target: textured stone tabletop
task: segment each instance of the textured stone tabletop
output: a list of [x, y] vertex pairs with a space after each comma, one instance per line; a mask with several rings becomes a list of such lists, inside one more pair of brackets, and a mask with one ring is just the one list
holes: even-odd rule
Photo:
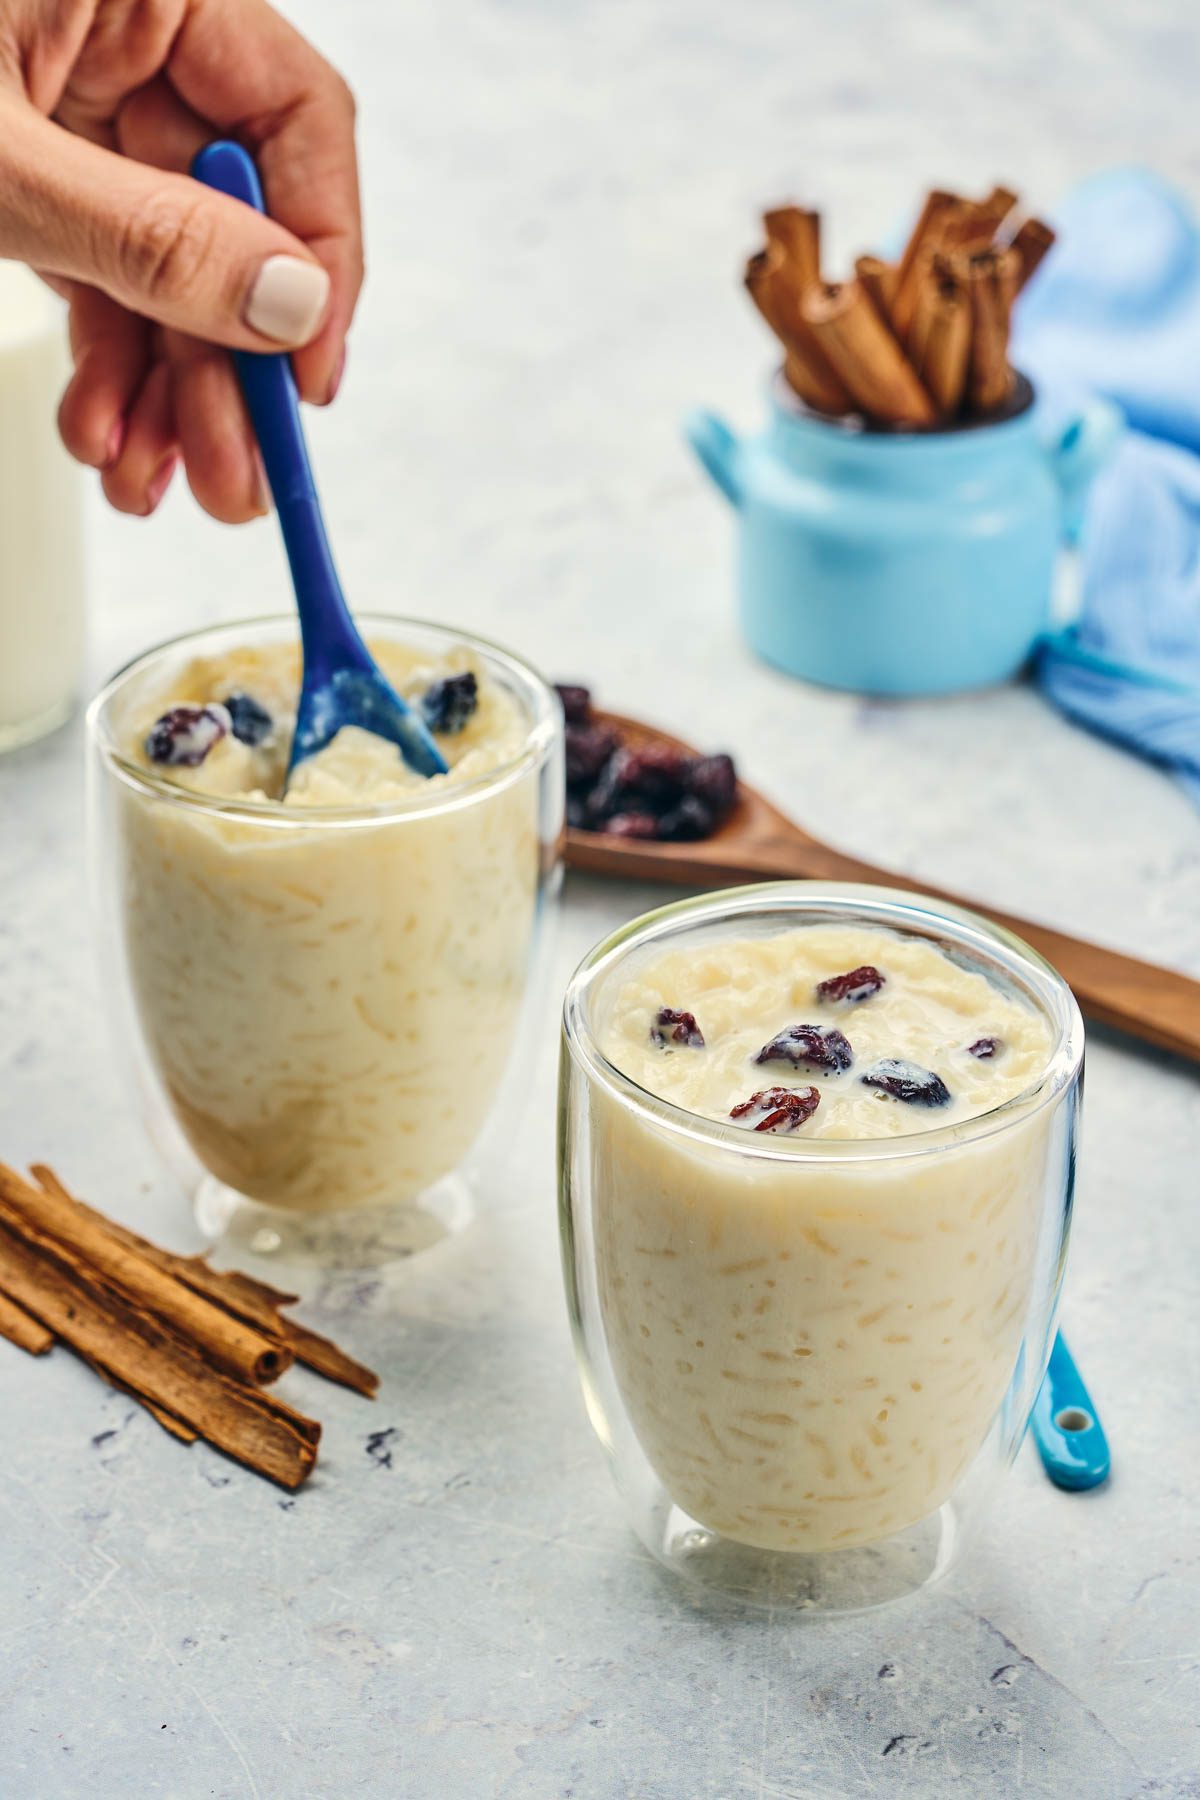
[[[384, 1274], [325, 1280], [304, 1315], [385, 1372], [375, 1405], [292, 1372], [284, 1392], [327, 1422], [319, 1472], [292, 1500], [200, 1445], [185, 1450], [61, 1349], [37, 1365], [0, 1342], [0, 1794], [7, 1800], [412, 1796], [416, 1800], [840, 1800], [844, 1796], [1194, 1796], [1200, 1794], [1200, 1600], [1196, 1529], [1200, 1095], [1195, 1074], [1097, 1035], [1091, 1049], [1078, 1214], [1063, 1315], [1114, 1442], [1114, 1479], [1089, 1497], [1050, 1488], [1028, 1445], [963, 1571], [928, 1599], [844, 1624], [705, 1610], [652, 1564], [627, 1529], [578, 1396], [559, 1277], [552, 1168], [555, 993], [550, 993], [523, 1127], [497, 1152], [479, 1219], [465, 1235]], [[1150, 160], [1200, 192], [1194, 118], [1200, 51], [1183, 4], [1033, 6], [849, 0], [837, 8], [698, 0], [306, 0], [295, 15], [339, 60], [359, 90], [371, 273], [342, 400], [312, 430], [347, 590], [356, 601], [445, 618], [506, 640], [559, 676], [591, 679], [611, 704], [737, 751], [747, 774], [815, 830], [857, 853], [1200, 974], [1200, 819], [1166, 777], [1065, 724], [1025, 688], [924, 705], [877, 704], [805, 690], [751, 661], [732, 620], [729, 520], [680, 447], [677, 417], [701, 400], [753, 421], [768, 349], [734, 279], [760, 202], [795, 189], [830, 204], [842, 250], [866, 246], [930, 182], [1012, 180], [1047, 207], [1066, 183], [1106, 160]], [[197, 1241], [114, 1067], [90, 946], [79, 728], [0, 764], [0, 1155], [51, 1158], [102, 1207], [176, 1245]], [[94, 516], [93, 675], [185, 625], [280, 608], [287, 596], [273, 524], [223, 531], [177, 493], [152, 523]], [[567, 883], [553, 985], [597, 936], [656, 896], [577, 880]]]

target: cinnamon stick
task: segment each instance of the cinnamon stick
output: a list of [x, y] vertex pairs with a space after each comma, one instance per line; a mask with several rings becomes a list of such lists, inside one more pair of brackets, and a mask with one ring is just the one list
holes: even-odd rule
[[763, 318], [785, 347], [785, 377], [799, 397], [813, 410], [836, 415], [850, 410], [851, 398], [842, 382], [837, 379], [803, 316], [801, 306], [801, 290], [778, 243], [750, 258], [745, 273], [745, 283]]
[[259, 1389], [237, 1383], [187, 1347], [147, 1311], [110, 1288], [101, 1299], [83, 1278], [26, 1240], [6, 1223], [0, 1223], [0, 1288], [101, 1373], [148, 1403], [161, 1424], [164, 1414], [248, 1466], [290, 1490], [299, 1486], [314, 1466], [321, 1427]]
[[981, 204], [985, 212], [992, 221], [994, 233], [1001, 226], [1019, 203], [1019, 196], [1017, 192], [999, 184], [994, 186]]
[[125, 1392], [132, 1398], [169, 1434], [186, 1444], [197, 1441], [199, 1434], [165, 1409], [151, 1401], [127, 1384], [116, 1379], [110, 1371], [98, 1370], [102, 1378], [119, 1391]]
[[810, 293], [804, 304], [804, 315], [830, 365], [849, 392], [857, 408], [873, 420], [912, 427], [932, 423], [935, 415], [931, 402], [895, 336], [880, 319], [860, 282], [853, 280], [844, 284], [829, 284]]
[[53, 1334], [37, 1319], [18, 1305], [4, 1293], [0, 1292], [0, 1335], [32, 1355], [40, 1355], [49, 1350], [54, 1341]]
[[928, 194], [901, 257], [892, 309], [892, 323], [898, 337], [903, 341], [911, 324], [916, 302], [918, 278], [923, 261], [939, 246], [941, 231], [951, 210], [960, 204], [959, 197], [949, 191], [932, 190]]
[[768, 211], [762, 216], [769, 246], [778, 246], [784, 258], [794, 269], [797, 284], [801, 290], [820, 282], [820, 213], [792, 205]]
[[1020, 259], [1015, 291], [1021, 292], [1055, 241], [1055, 232], [1038, 218], [1029, 217], [1024, 220], [1013, 237], [1011, 246]]
[[1019, 270], [1019, 254], [1011, 248], [1003, 251], [987, 250], [971, 255], [965, 263], [971, 310], [971, 341], [966, 389], [971, 410], [980, 413], [992, 413], [1004, 403], [1011, 389], [1013, 378], [1007, 355], [1011, 306]]
[[[37, 1319], [20, 1307], [4, 1293], [0, 1291], [0, 1335], [34, 1355], [45, 1354], [55, 1343], [54, 1335]], [[185, 1442], [194, 1442], [198, 1434], [179, 1420], [125, 1385], [114, 1381], [111, 1375], [107, 1378], [116, 1386], [131, 1394], [168, 1432]]]
[[997, 185], [982, 201], [960, 201], [941, 216], [934, 253], [949, 253], [961, 249], [984, 248], [990, 245], [1003, 221], [1018, 203], [1016, 192]]
[[114, 1232], [109, 1221], [63, 1195], [28, 1183], [0, 1162], [0, 1219], [16, 1229], [38, 1248], [46, 1250], [86, 1281], [92, 1273], [193, 1341], [217, 1366], [240, 1379], [261, 1384], [276, 1379], [295, 1358], [276, 1330], [269, 1335], [212, 1304]]
[[342, 1351], [338, 1345], [298, 1322], [282, 1317], [277, 1309], [295, 1302], [298, 1296], [285, 1292], [240, 1271], [214, 1271], [203, 1257], [168, 1252], [114, 1221], [110, 1221], [69, 1192], [50, 1166], [35, 1163], [30, 1171], [41, 1187], [65, 1200], [87, 1218], [104, 1227], [119, 1242], [126, 1245], [194, 1291], [268, 1335], [280, 1336], [296, 1359], [326, 1378], [373, 1399], [380, 1383], [378, 1375]]
[[855, 274], [881, 318], [890, 327], [899, 274], [899, 268], [874, 255], [860, 255], [855, 262]]
[[966, 384], [971, 342], [971, 307], [965, 285], [948, 261], [939, 255], [934, 257], [920, 292], [907, 347], [913, 365], [942, 419], [953, 418], [960, 408]]

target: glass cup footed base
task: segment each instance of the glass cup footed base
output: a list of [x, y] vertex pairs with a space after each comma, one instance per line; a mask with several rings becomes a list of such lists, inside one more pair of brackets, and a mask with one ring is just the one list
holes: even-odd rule
[[734, 1541], [688, 1516], [659, 1485], [631, 1507], [632, 1522], [642, 1542], [660, 1563], [695, 1586], [747, 1607], [775, 1611], [788, 1610], [814, 1617], [844, 1616], [871, 1610], [914, 1595], [942, 1578], [957, 1560], [964, 1538], [957, 1508], [952, 1501], [916, 1524], [883, 1540], [851, 1548], [810, 1553], [766, 1550]]
[[264, 1205], [207, 1175], [195, 1190], [193, 1206], [197, 1225], [212, 1244], [218, 1241], [231, 1252], [282, 1265], [354, 1270], [380, 1267], [413, 1256], [462, 1231], [475, 1216], [475, 1195], [465, 1174], [455, 1171], [404, 1202], [324, 1212], [294, 1212]]
[[60, 728], [73, 714], [77, 696], [72, 692], [30, 717], [0, 723], [0, 755], [32, 745]]

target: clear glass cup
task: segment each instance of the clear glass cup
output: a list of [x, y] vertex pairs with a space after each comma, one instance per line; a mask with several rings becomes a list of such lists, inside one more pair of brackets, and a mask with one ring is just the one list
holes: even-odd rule
[[72, 370], [62, 306], [25, 266], [0, 260], [0, 753], [32, 743], [64, 723], [79, 700], [85, 652], [85, 584], [83, 473], [62, 446], [56, 424], [57, 407]]
[[[750, 1603], [828, 1613], [863, 1610], [916, 1591], [951, 1568], [1020, 1444], [1050, 1353], [1071, 1213], [1083, 1047], [1082, 1019], [1067, 984], [1021, 940], [972, 915], [889, 889], [799, 882], [738, 889], [669, 906], [633, 922], [596, 947], [576, 972], [565, 996], [559, 1114], [560, 1212], [566, 1285], [586, 1405], [640, 1538], [660, 1561], [693, 1581]], [[861, 924], [930, 942], [1036, 1008], [1048, 1022], [1053, 1046], [1043, 1072], [1024, 1092], [982, 1116], [907, 1136], [846, 1141], [754, 1134], [680, 1109], [638, 1086], [605, 1058], [595, 1035], [607, 998], [645, 961], [665, 951], [824, 923]]]
[[519, 755], [493, 772], [380, 807], [300, 808], [263, 800], [212, 798], [177, 786], [127, 756], [131, 722], [170, 690], [170, 669], [240, 647], [296, 642], [295, 617], [239, 623], [193, 633], [145, 653], [110, 680], [89, 709], [90, 830], [96, 890], [101, 900], [101, 954], [115, 1012], [133, 1059], [151, 1133], [183, 1181], [210, 1236], [229, 1231], [257, 1252], [355, 1266], [409, 1253], [462, 1224], [471, 1212], [471, 1173], [521, 1032], [542, 924], [559, 885], [563, 803], [561, 710], [551, 689], [527, 665], [487, 642], [436, 625], [369, 614], [360, 620], [370, 642], [393, 639], [435, 657], [463, 646], [514, 701], [529, 727]]

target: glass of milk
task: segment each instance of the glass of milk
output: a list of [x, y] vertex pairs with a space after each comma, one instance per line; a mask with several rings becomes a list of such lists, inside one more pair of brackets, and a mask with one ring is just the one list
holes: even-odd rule
[[0, 751], [30, 743], [66, 720], [79, 691], [84, 657], [84, 584], [82, 518], [82, 475], [58, 440], [56, 410], [70, 371], [61, 303], [31, 272], [19, 264], [0, 261]]
[[[631, 923], [592, 951], [565, 996], [560, 1117], [560, 1187], [566, 1285], [587, 1408], [640, 1537], [657, 1558], [692, 1581], [758, 1604], [835, 1614], [881, 1605], [941, 1577], [957, 1559], [1021, 1442], [1052, 1343], [1071, 1209], [1084, 1034], [1076, 1003], [1060, 976], [1017, 939], [972, 915], [892, 891], [834, 884], [778, 883], [683, 901]], [[781, 1026], [813, 1027], [843, 1054], [796, 1067], [776, 1050]], [[853, 971], [850, 1001], [819, 993], [816, 981]]]

